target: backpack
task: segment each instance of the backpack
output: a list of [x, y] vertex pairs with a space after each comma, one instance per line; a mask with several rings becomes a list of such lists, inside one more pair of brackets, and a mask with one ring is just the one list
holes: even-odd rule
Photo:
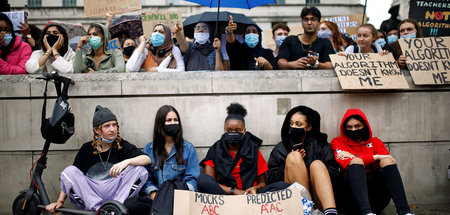
[[168, 180], [163, 183], [157, 192], [153, 201], [152, 207], [150, 211], [150, 215], [172, 215], [173, 213], [174, 195], [174, 190], [177, 189], [185, 190], [189, 190], [189, 189], [186, 183], [180, 179], [176, 178], [177, 179]]
[[[67, 78], [63, 78], [55, 74], [54, 82], [57, 95], [57, 99], [53, 108], [52, 116], [50, 118], [46, 118], [47, 91], [47, 88], [49, 79], [47, 79], [45, 87], [43, 108], [42, 110], [41, 133], [43, 138], [53, 143], [62, 144], [66, 142], [75, 132], [74, 124], [75, 120], [71, 107], [67, 101], [69, 96], [67, 94], [69, 86], [71, 80]], [[64, 86], [61, 92], [61, 81], [64, 81]]]

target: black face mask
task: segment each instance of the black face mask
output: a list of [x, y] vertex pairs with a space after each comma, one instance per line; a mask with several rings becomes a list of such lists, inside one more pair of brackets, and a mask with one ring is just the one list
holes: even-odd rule
[[52, 46], [53, 48], [53, 46], [57, 41], [59, 38], [59, 36], [51, 34], [47, 36], [47, 42], [51, 48]]
[[306, 135], [306, 132], [304, 128], [299, 128], [289, 127], [289, 132], [291, 144], [291, 146], [296, 144], [300, 143], [301, 139]]
[[364, 129], [352, 130], [344, 130], [344, 134], [354, 141], [356, 141], [355, 142], [364, 140], [367, 136], [367, 129], [362, 128]]
[[180, 125], [178, 124], [168, 124], [170, 125], [165, 125], [164, 127], [164, 131], [166, 135], [171, 136], [172, 136], [172, 137], [176, 135], [180, 127]]
[[132, 54], [136, 47], [134, 46], [127, 46], [129, 47], [125, 47], [123, 53], [125, 55], [129, 57], [131, 57]]
[[233, 145], [231, 146], [236, 146], [242, 142], [243, 137], [243, 133], [239, 132], [228, 132], [223, 134], [221, 140], [228, 144]]

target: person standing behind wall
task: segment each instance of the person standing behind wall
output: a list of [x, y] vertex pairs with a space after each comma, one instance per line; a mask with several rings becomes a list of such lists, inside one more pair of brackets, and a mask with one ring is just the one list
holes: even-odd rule
[[347, 44], [339, 31], [337, 24], [327, 21], [322, 21], [319, 26], [319, 30], [317, 34], [317, 38], [329, 39], [332, 45], [335, 52], [336, 53], [341, 52], [339, 51], [344, 51], [347, 46]]
[[331, 59], [329, 57], [330, 54], [334, 54], [333, 46], [328, 39], [317, 38], [317, 31], [319, 27], [319, 22], [321, 18], [321, 12], [315, 7], [304, 7], [301, 13], [302, 24], [304, 31], [304, 35], [292, 36], [287, 37], [281, 46], [278, 57], [278, 69], [332, 69]]
[[274, 25], [272, 29], [273, 40], [275, 41], [276, 47], [274, 51], [273, 52], [274, 57], [277, 57], [279, 52], [280, 47], [284, 40], [288, 36], [289, 36], [290, 29], [286, 24], [282, 23], [277, 23], [279, 24]]

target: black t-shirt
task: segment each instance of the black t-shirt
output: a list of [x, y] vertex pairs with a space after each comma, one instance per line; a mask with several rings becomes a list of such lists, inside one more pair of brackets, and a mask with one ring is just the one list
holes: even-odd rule
[[[253, 56], [249, 54], [243, 44], [242, 44], [236, 40], [235, 41], [234, 43], [227, 43], [226, 46], [227, 53], [229, 57], [230, 65], [231, 70], [263, 70], [263, 68], [258, 68], [260, 67], [255, 65], [256, 63]], [[265, 49], [263, 48], [264, 51], [262, 57], [264, 57], [272, 66], [274, 71], [277, 69], [275, 59], [273, 55], [273, 51], [269, 49]]]
[[[101, 162], [99, 155], [101, 156], [104, 164], [106, 164], [107, 159], [108, 163], [115, 164], [127, 159], [135, 157], [141, 155], [145, 155], [145, 153], [140, 150], [134, 145], [122, 139], [120, 142], [122, 148], [119, 150], [116, 148], [111, 147], [110, 149], [106, 151], [96, 155], [92, 152], [97, 151], [92, 145], [92, 141], [86, 143], [81, 147], [74, 160], [73, 165], [79, 169], [86, 175], [89, 169], [96, 164]], [[112, 149], [111, 153], [109, 156], [110, 150]], [[108, 154], [109, 158], [108, 160]]]
[[281, 46], [278, 54], [277, 59], [281, 59], [282, 58], [287, 60], [288, 62], [297, 60], [302, 57], [307, 57], [309, 49], [314, 52], [319, 53], [319, 62], [323, 63], [326, 62], [330, 62], [331, 60], [329, 56], [331, 54], [335, 54], [333, 47], [329, 39], [316, 38], [316, 39], [311, 45], [306, 45], [302, 44], [298, 37], [299, 36], [288, 36], [283, 42]]

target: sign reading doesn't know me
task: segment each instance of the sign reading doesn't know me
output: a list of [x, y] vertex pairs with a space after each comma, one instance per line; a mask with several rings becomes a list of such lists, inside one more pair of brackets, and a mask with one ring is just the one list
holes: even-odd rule
[[404, 76], [391, 53], [383, 56], [377, 53], [356, 53], [354, 54], [347, 54], [343, 56], [335, 54], [330, 56], [334, 69], [337, 74], [340, 84], [343, 89], [401, 89], [410, 88]]

